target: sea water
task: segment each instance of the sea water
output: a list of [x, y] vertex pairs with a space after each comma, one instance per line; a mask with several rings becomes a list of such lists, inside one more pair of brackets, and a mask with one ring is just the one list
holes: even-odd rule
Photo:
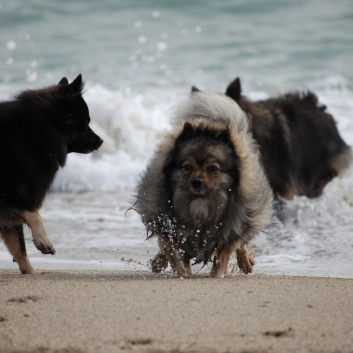
[[[0, 100], [9, 99], [22, 89], [35, 88], [57, 83], [65, 75], [71, 82], [80, 72], [86, 82], [84, 97], [90, 109], [92, 127], [105, 141], [101, 149], [92, 155], [70, 154], [64, 169], [60, 171], [41, 211], [49, 236], [57, 251], [55, 256], [40, 254], [31, 242], [30, 231], [26, 231], [27, 250], [33, 266], [38, 269], [148, 269], [147, 263], [157, 251], [156, 241], [146, 241], [143, 225], [134, 211], [127, 211], [133, 204], [134, 185], [169, 123], [170, 111], [179, 99], [188, 95], [192, 84], [209, 92], [224, 92], [229, 82], [237, 76], [241, 78], [244, 94], [254, 101], [294, 90], [313, 90], [335, 118], [341, 135], [349, 145], [353, 145], [353, 78], [352, 74], [353, 50], [353, 2], [349, 0], [266, 1], [254, 0], [137, 1], [133, 0], [118, 1], [36, 0], [29, 2], [12, 0], [0, 2]], [[327, 186], [322, 197], [314, 200], [298, 197], [284, 204], [284, 222], [277, 220], [254, 240], [252, 247], [256, 255], [255, 273], [342, 277], [353, 278], [353, 171], [349, 170], [342, 178], [337, 178]], [[0, 268], [16, 268], [4, 245], [0, 242]]]

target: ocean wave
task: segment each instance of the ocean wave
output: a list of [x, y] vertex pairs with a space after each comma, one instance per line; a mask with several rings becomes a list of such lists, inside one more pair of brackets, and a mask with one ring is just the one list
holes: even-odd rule
[[176, 98], [175, 95], [157, 95], [153, 93], [145, 95], [135, 95], [125, 94], [120, 91], [110, 91], [99, 84], [89, 88], [84, 97], [89, 107], [92, 121], [91, 127], [104, 141], [102, 148], [90, 155], [69, 154], [65, 167], [59, 172], [53, 186], [53, 190], [71, 192], [101, 190], [118, 190], [130, 188], [135, 184], [138, 175], [143, 169], [147, 161], [168, 125], [168, 112]]
[[[169, 119], [173, 106], [181, 97], [173, 91], [169, 93], [152, 91], [142, 94], [133, 93], [129, 90], [109, 90], [100, 84], [88, 85], [84, 97], [89, 107], [92, 120], [91, 127], [103, 138], [104, 142], [101, 149], [89, 155], [82, 155], [73, 153], [68, 156], [66, 166], [60, 170], [51, 189], [56, 192], [115, 191], [126, 191], [131, 193], [139, 175], [144, 169], [164, 131], [169, 125]], [[325, 189], [324, 194], [321, 198], [312, 200], [302, 197], [295, 197], [293, 201], [284, 202], [284, 210], [287, 220], [294, 225], [302, 225], [306, 227], [316, 227], [323, 224], [330, 225], [351, 222], [353, 218], [353, 199], [351, 192], [353, 185], [353, 169], [349, 169], [342, 178], [335, 178]], [[353, 94], [348, 88], [345, 80], [337, 78], [328, 78], [313, 85], [321, 103], [326, 104], [329, 112], [333, 114], [337, 122], [340, 133], [349, 145], [353, 145], [353, 120], [350, 115], [353, 110]], [[267, 93], [254, 90], [244, 93], [252, 99], [263, 99], [267, 97]], [[0, 85], [0, 92], [4, 93], [7, 89]], [[187, 89], [185, 95], [189, 93]]]
[[[66, 166], [59, 173], [54, 183], [53, 190], [67, 192], [125, 190], [131, 193], [138, 177], [144, 168], [163, 132], [169, 125], [169, 117], [173, 106], [179, 97], [175, 94], [165, 95], [148, 94], [144, 95], [135, 95], [109, 90], [100, 85], [96, 85], [89, 88], [84, 96], [90, 108], [92, 120], [92, 127], [105, 141], [101, 149], [91, 155], [83, 155], [75, 154], [69, 155]], [[305, 197], [296, 197], [290, 201], [284, 201], [283, 209], [287, 224], [296, 227], [313, 228], [325, 225], [330, 226], [350, 223], [353, 219], [353, 197], [351, 193], [353, 186], [353, 167], [340, 178], [336, 178], [325, 188], [323, 197], [316, 199], [309, 199]], [[327, 86], [318, 94], [321, 103], [326, 104], [337, 121], [339, 130], [348, 144], [353, 145], [353, 121], [350, 117], [353, 106], [353, 96], [348, 89], [339, 90], [335, 88], [330, 91]], [[249, 97], [265, 97], [266, 93], [262, 92], [250, 92]]]

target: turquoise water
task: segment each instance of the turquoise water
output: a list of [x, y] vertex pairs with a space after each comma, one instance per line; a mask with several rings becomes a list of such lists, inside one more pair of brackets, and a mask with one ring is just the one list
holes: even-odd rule
[[[208, 91], [224, 92], [228, 83], [237, 76], [241, 76], [244, 92], [252, 99], [264, 98], [291, 90], [312, 89], [337, 120], [339, 130], [347, 143], [353, 146], [353, 4], [352, 0], [262, 1], [249, 0], [239, 1], [222, 0], [166, 1], [50, 0], [0, 1], [0, 99], [7, 99], [20, 90], [57, 83], [65, 75], [72, 81], [80, 72], [86, 81], [85, 97], [90, 109], [93, 128], [105, 141], [99, 152], [88, 156], [70, 155], [66, 166], [58, 175], [41, 212], [57, 253], [54, 257], [40, 254], [30, 242], [30, 233], [26, 233], [28, 252], [35, 268], [87, 268], [100, 269], [135, 268], [136, 263], [127, 264], [122, 257], [145, 263], [157, 250], [155, 242], [144, 242], [145, 234], [142, 224], [135, 214], [124, 212], [130, 205], [134, 186], [168, 123], [171, 108], [180, 97], [189, 94], [191, 84]], [[325, 190], [324, 196], [317, 200], [308, 200], [303, 196], [285, 204], [286, 223], [277, 224], [255, 239], [255, 245], [263, 251], [257, 258], [256, 271], [272, 274], [279, 273], [320, 276], [353, 277], [353, 171], [351, 170], [341, 179], [335, 179]], [[16, 268], [4, 245], [0, 243], [0, 268]]]
[[271, 1], [252, 0], [238, 1], [223, 0], [219, 1], [204, 0], [184, 1], [176, 0], [168, 1], [134, 0], [116, 1], [40, 0], [26, 1], [12, 0], [2, 2], [0, 13], [0, 84], [12, 87], [35, 86], [54, 83], [64, 75], [74, 78], [80, 71], [88, 82], [102, 84], [109, 89], [128, 88], [135, 92], [143, 92], [151, 88], [181, 92], [193, 84], [212, 90], [223, 91], [227, 83], [239, 74], [243, 80], [245, 88], [252, 90], [263, 90], [270, 93], [289, 88], [309, 87], [328, 84], [336, 86], [344, 85], [352, 88], [353, 28], [353, 2], [349, 0]]

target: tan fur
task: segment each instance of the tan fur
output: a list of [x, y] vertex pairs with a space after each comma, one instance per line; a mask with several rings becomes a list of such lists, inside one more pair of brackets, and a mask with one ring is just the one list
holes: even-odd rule
[[27, 254], [23, 254], [20, 249], [20, 248], [16, 232], [9, 228], [2, 228], [0, 234], [11, 255], [13, 256], [13, 260], [17, 263], [20, 269], [22, 274], [34, 274], [35, 272], [29, 261]]
[[255, 262], [251, 255], [248, 252], [246, 246], [243, 242], [239, 241], [235, 241], [230, 245], [222, 249], [215, 257], [213, 261], [213, 265], [211, 271], [211, 277], [218, 278], [223, 278], [227, 271], [230, 258], [233, 252], [236, 251], [237, 259], [237, 263], [239, 268], [243, 273], [247, 274], [252, 272]]
[[42, 251], [44, 254], [51, 253], [56, 253], [48, 237], [43, 223], [42, 218], [38, 211], [26, 211], [14, 210], [8, 209], [4, 215], [0, 215], [0, 224], [1, 224], [9, 228], [26, 224], [31, 230], [32, 234], [33, 241], [38, 250]]
[[16, 231], [12, 228], [26, 224], [31, 230], [33, 241], [38, 250], [45, 254], [55, 254], [55, 250], [48, 237], [41, 216], [38, 211], [25, 211], [6, 209], [8, 210], [2, 212], [0, 216], [0, 225], [1, 223], [0, 235], [8, 249], [10, 253], [13, 257], [14, 261], [18, 263], [20, 269], [23, 274], [31, 274], [35, 272], [29, 261], [28, 257], [26, 253], [21, 252]]
[[213, 265], [211, 271], [211, 277], [218, 278], [223, 278], [224, 276], [227, 271], [228, 266], [230, 257], [235, 250], [239, 247], [240, 247], [241, 242], [239, 241], [234, 241], [231, 245], [221, 250], [220, 253], [215, 256], [213, 261]]
[[[352, 152], [350, 148], [343, 153], [336, 156], [331, 163], [331, 168], [337, 171], [338, 171], [338, 176], [342, 176], [343, 174], [348, 168], [352, 163]], [[327, 181], [328, 182], [331, 180]]]
[[24, 218], [25, 222], [31, 230], [34, 243], [38, 250], [41, 250], [44, 254], [47, 253], [55, 252], [54, 248], [49, 239], [43, 224], [42, 218], [38, 211], [31, 212], [25, 211], [20, 214]]
[[206, 220], [209, 216], [208, 204], [202, 199], [194, 199], [190, 204], [190, 206], [188, 210], [187, 211], [189, 212], [192, 219], [198, 219], [201, 221]]
[[247, 250], [247, 249], [244, 243], [242, 244], [241, 244], [240, 248], [236, 249], [237, 261], [238, 266], [240, 270], [246, 274], [251, 273], [253, 270], [253, 266], [255, 265], [255, 261], [254, 260]]
[[[197, 233], [200, 228], [207, 229], [215, 244], [225, 244], [220, 250], [219, 269], [212, 270], [212, 276], [220, 277], [225, 274], [230, 256], [237, 247], [242, 247], [265, 227], [269, 224], [272, 213], [272, 192], [259, 161], [259, 152], [250, 132], [245, 114], [234, 101], [222, 95], [197, 92], [179, 105], [172, 120], [172, 129], [165, 134], [146, 170], [142, 175], [137, 188], [137, 198], [134, 209], [139, 213], [149, 235], [157, 236], [161, 252], [167, 257], [173, 270], [180, 276], [190, 277], [191, 271], [189, 261], [174, 242], [173, 237], [181, 242], [187, 231]], [[186, 122], [196, 129], [205, 129], [211, 131], [228, 131], [232, 147], [237, 158], [237, 167], [239, 174], [239, 184], [236, 190], [225, 188], [230, 177], [222, 174], [214, 185], [205, 176], [205, 184], [210, 184], [211, 195], [194, 199], [187, 204], [185, 200], [189, 199], [189, 192], [182, 188], [175, 190], [172, 197], [168, 196], [171, 190], [165, 190], [166, 181], [164, 170], [165, 164], [175, 147], [176, 141], [183, 131]], [[173, 217], [178, 217], [185, 226], [173, 225]], [[212, 151], [221, 159], [222, 149]], [[218, 220], [226, 216], [226, 222], [218, 226]], [[240, 266], [245, 273], [252, 272], [245, 266]], [[206, 146], [201, 147], [205, 153], [209, 153]], [[201, 262], [197, 254], [196, 261]], [[160, 253], [155, 260], [160, 260]], [[204, 172], [199, 170], [200, 176]], [[173, 234], [172, 238], [166, 234]]]
[[290, 185], [287, 184], [285, 190], [281, 196], [287, 199], [288, 200], [292, 200], [297, 193], [295, 189]]

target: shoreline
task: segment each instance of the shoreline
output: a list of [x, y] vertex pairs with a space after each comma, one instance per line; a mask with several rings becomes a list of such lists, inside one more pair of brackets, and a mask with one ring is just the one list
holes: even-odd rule
[[353, 352], [353, 279], [278, 275], [229, 275], [222, 279], [212, 279], [203, 274], [191, 279], [178, 279], [168, 274], [156, 275], [146, 271], [41, 271], [37, 274], [24, 276], [13, 270], [0, 270], [0, 353], [15, 353], [123, 352], [229, 352]]

